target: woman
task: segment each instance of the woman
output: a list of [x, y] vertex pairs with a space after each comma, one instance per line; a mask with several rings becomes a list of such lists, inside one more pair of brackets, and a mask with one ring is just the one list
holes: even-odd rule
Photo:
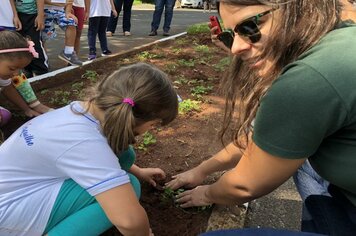
[[[305, 203], [313, 215], [313, 228], [307, 230], [317, 233], [351, 235], [356, 228], [356, 210], [356, 161], [355, 157], [356, 131], [356, 98], [354, 91], [356, 86], [355, 73], [356, 45], [354, 41], [356, 34], [356, 27], [349, 19], [355, 17], [354, 9], [347, 0], [287, 0], [283, 1], [223, 0], [220, 4], [219, 12], [226, 28], [232, 30], [218, 36], [231, 50], [234, 58], [229, 71], [223, 82], [226, 98], [226, 111], [222, 134], [230, 127], [235, 108], [238, 108], [238, 117], [235, 121], [237, 126], [233, 142], [213, 157], [193, 169], [178, 175], [166, 186], [173, 188], [198, 186], [179, 195], [177, 200], [183, 207], [200, 206], [214, 203], [225, 204], [239, 204], [250, 201], [271, 192], [292, 176], [307, 159], [319, 175], [331, 183], [330, 193], [333, 197], [312, 195]], [[199, 186], [208, 174], [231, 168], [215, 184]], [[319, 203], [334, 215], [341, 215], [340, 222], [321, 214], [320, 210], [313, 208]], [[249, 126], [254, 119], [254, 127]], [[321, 223], [331, 219], [326, 225]], [[343, 205], [336, 209], [334, 205]]]

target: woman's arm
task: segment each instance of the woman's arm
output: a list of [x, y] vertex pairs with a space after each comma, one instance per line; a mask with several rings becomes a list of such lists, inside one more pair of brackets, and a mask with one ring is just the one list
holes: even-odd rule
[[146, 236], [150, 235], [150, 230], [148, 218], [146, 212], [140, 204], [130, 183], [129, 183], [114, 188], [97, 195], [95, 197], [103, 209], [109, 219], [123, 235], [131, 236]]
[[284, 159], [270, 154], [264, 151], [252, 142], [248, 147], [248, 148], [235, 168], [227, 172], [215, 183], [211, 185], [199, 186], [192, 190], [187, 191], [179, 195], [177, 202], [181, 203], [183, 207], [187, 207], [211, 204], [211, 203], [224, 204], [241, 204], [252, 200], [267, 194], [274, 190], [292, 176], [295, 172], [304, 162], [307, 158], [295, 159]]
[[22, 25], [20, 19], [18, 17], [17, 10], [16, 12], [15, 0], [10, 0], [11, 7], [13, 12], [13, 22], [16, 29], [16, 31], [20, 31], [22, 29]]

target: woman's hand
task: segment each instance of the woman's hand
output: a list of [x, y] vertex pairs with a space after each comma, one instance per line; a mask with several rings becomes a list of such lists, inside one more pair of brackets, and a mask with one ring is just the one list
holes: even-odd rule
[[166, 178], [166, 174], [165, 173], [162, 169], [158, 168], [140, 168], [138, 172], [137, 174], [136, 172], [136, 177], [151, 184], [154, 187], [158, 186], [157, 185], [156, 181], [158, 180], [162, 180]]
[[175, 190], [181, 187], [186, 187], [191, 188], [195, 187], [199, 185], [205, 180], [206, 176], [206, 175], [201, 172], [198, 167], [192, 169], [182, 173], [176, 175], [171, 178], [174, 179], [170, 181], [165, 184], [165, 187], [168, 188]]
[[204, 185], [193, 188], [195, 189], [185, 191], [177, 196], [176, 202], [180, 204], [178, 205], [183, 208], [198, 206], [204, 206], [211, 205], [212, 203], [207, 197], [206, 192], [209, 187], [209, 185]]
[[210, 22], [208, 25], [210, 29], [211, 37], [212, 44], [213, 42], [217, 47], [221, 48], [225, 51], [229, 53], [232, 51], [227, 47], [226, 48], [225, 44], [218, 39], [218, 34], [216, 32], [218, 28], [218, 26], [214, 26], [213, 28]]

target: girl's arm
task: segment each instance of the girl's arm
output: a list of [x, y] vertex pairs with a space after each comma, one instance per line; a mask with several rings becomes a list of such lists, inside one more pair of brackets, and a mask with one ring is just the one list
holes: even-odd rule
[[145, 181], [149, 183], [153, 186], [156, 187], [157, 185], [156, 181], [158, 180], [162, 180], [166, 178], [166, 174], [165, 173], [162, 169], [158, 168], [141, 168], [134, 164], [133, 164], [130, 169], [129, 171], [139, 179]]
[[146, 213], [142, 206], [139, 203], [132, 186], [130, 183], [128, 183], [109, 190], [95, 196], [96, 199], [99, 203], [103, 209], [109, 219], [123, 235], [131, 236], [146, 236], [150, 235], [149, 221]]
[[214, 203], [221, 204], [241, 204], [252, 200], [267, 194], [271, 192], [291, 177], [304, 162], [307, 158], [293, 159], [286, 159], [272, 155], [262, 150], [252, 141], [251, 141], [246, 151], [235, 168], [227, 172], [215, 183], [211, 185], [205, 185], [196, 187], [195, 189], [184, 192], [178, 196], [180, 198], [176, 201], [180, 203], [182, 207], [186, 207], [206, 205]]
[[111, 0], [110, 1], [112, 12], [115, 18], [116, 16], [117, 18], [118, 14], [115, 7], [114, 2], [115, 1]]
[[35, 26], [37, 31], [43, 30], [45, 26], [44, 23], [44, 0], [36, 0], [37, 6], [37, 16], [35, 20]]
[[26, 116], [31, 117], [40, 115], [41, 114], [31, 109], [22, 97], [18, 92], [15, 87], [11, 84], [3, 88], [2, 92], [7, 99], [11, 102], [13, 103], [21, 109], [23, 110], [26, 115]]
[[87, 22], [89, 17], [90, 7], [90, 0], [86, 0], [84, 1], [85, 3], [85, 16], [84, 21]]
[[16, 26], [16, 31], [20, 31], [22, 29], [22, 25], [20, 19], [18, 17], [17, 10], [16, 12], [15, 0], [10, 0], [11, 7], [13, 12], [13, 21], [15, 28]]

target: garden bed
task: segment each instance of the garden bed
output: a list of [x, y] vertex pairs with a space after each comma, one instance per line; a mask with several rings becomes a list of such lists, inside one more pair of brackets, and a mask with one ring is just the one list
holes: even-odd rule
[[[221, 143], [216, 136], [222, 121], [224, 100], [217, 92], [222, 73], [226, 70], [229, 60], [224, 52], [210, 43], [209, 31], [202, 33], [189, 34], [180, 38], [121, 55], [116, 55], [58, 75], [52, 78], [35, 82], [33, 85], [41, 102], [55, 108], [65, 105], [74, 100], [79, 100], [85, 96], [83, 90], [123, 65], [140, 61], [154, 64], [168, 74], [174, 83], [178, 92], [184, 101], [180, 103], [180, 113], [177, 119], [166, 127], [157, 127], [139, 138], [135, 147], [137, 151], [137, 164], [142, 167], [160, 167], [170, 176], [194, 167], [214, 154], [222, 148]], [[202, 209], [192, 209], [184, 210], [178, 207], [170, 200], [165, 199], [164, 192], [143, 184], [141, 203], [148, 213], [152, 230], [156, 236], [177, 235], [181, 236], [188, 235], [196, 235], [205, 231], [212, 208]], [[15, 128], [27, 120], [17, 114], [3, 130], [6, 137], [12, 133]], [[117, 230], [112, 229], [102, 235], [109, 236], [120, 235]]]

